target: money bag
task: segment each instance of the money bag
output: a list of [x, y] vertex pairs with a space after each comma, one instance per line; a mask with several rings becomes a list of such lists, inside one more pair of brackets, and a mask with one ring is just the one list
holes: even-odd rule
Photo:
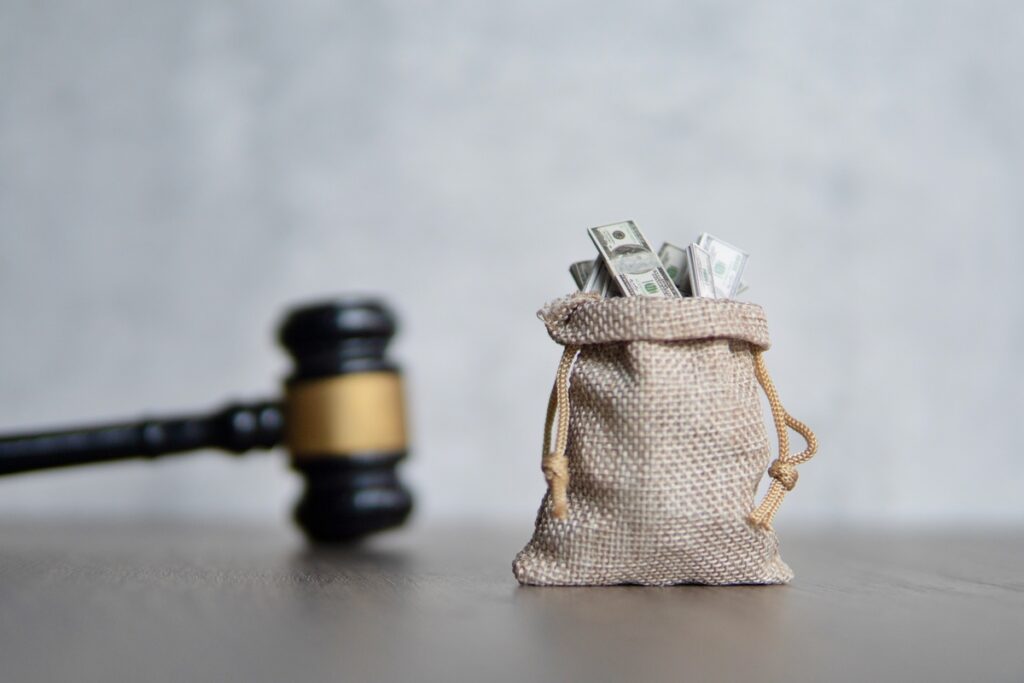
[[[781, 558], [771, 521], [781, 501], [797, 480], [796, 465], [810, 459], [818, 446], [812, 431], [785, 411], [764, 365], [763, 354], [769, 347], [766, 317], [758, 305], [733, 300], [645, 297], [600, 298], [592, 294], [575, 294], [550, 303], [538, 313], [553, 340], [565, 347], [547, 411], [542, 466], [548, 486], [537, 516], [533, 537], [512, 563], [517, 581], [531, 585], [570, 585], [775, 584], [788, 582], [794, 574]], [[757, 386], [766, 392], [779, 440], [779, 456], [772, 462]], [[789, 453], [788, 428], [802, 434], [808, 446], [798, 454]], [[762, 504], [755, 506], [756, 488], [767, 470], [771, 482]]]

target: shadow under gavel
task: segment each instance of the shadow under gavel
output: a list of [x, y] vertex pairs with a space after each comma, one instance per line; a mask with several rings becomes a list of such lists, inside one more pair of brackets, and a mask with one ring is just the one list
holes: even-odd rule
[[404, 523], [411, 510], [413, 498], [397, 477], [396, 466], [407, 452], [403, 394], [400, 371], [384, 354], [396, 328], [394, 317], [382, 303], [372, 299], [348, 298], [292, 310], [280, 328], [279, 339], [294, 360], [294, 370], [285, 382], [282, 400], [230, 405], [212, 414], [181, 416], [46, 432], [0, 436], [0, 475], [135, 458], [151, 458], [212, 447], [238, 454], [283, 445], [290, 453], [292, 467], [302, 475], [306, 487], [295, 508], [294, 519], [313, 542], [346, 542]]

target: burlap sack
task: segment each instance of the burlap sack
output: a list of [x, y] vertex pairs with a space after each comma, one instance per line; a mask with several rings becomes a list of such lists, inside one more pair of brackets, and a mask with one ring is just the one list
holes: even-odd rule
[[[578, 294], [552, 302], [539, 313], [553, 339], [566, 347], [548, 412], [543, 469], [550, 485], [537, 517], [534, 535], [512, 564], [518, 582], [537, 585], [682, 584], [767, 584], [788, 582], [794, 575], [779, 555], [777, 538], [770, 525], [776, 507], [797, 479], [794, 465], [810, 458], [817, 449], [813, 433], [783, 410], [759, 355], [769, 346], [766, 320], [760, 306], [731, 300], [600, 297]], [[766, 390], [779, 434], [781, 456], [771, 467], [772, 484], [762, 506], [754, 510], [755, 490], [769, 463], [770, 451], [757, 390], [759, 379]], [[787, 424], [807, 438], [808, 450], [796, 455], [788, 454]], [[553, 418], [557, 412], [559, 429], [554, 451], [549, 451]]]

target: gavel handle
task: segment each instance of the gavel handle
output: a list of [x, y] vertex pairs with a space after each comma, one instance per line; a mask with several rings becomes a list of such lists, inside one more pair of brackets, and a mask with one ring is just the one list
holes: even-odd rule
[[27, 433], [0, 437], [0, 475], [52, 468], [135, 458], [151, 458], [203, 448], [217, 448], [238, 454], [255, 448], [270, 449], [282, 442], [284, 422], [281, 407], [278, 403], [269, 401], [249, 404], [234, 404], [208, 415], [184, 416], [40, 433]]

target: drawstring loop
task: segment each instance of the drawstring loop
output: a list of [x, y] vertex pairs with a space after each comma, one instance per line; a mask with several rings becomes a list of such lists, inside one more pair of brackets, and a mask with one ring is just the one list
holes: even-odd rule
[[[786, 493], [793, 489], [798, 479], [797, 465], [810, 460], [817, 451], [818, 445], [817, 438], [808, 426], [788, 414], [783, 406], [765, 365], [762, 351], [758, 350], [753, 353], [755, 374], [767, 397], [771, 410], [778, 438], [779, 454], [768, 469], [768, 475], [772, 479], [769, 489], [761, 503], [750, 515], [749, 521], [756, 526], [767, 529], [771, 529], [771, 523]], [[789, 449], [788, 428], [792, 428], [806, 440], [807, 448], [798, 454], [790, 454]]]
[[[568, 462], [566, 453], [569, 423], [569, 404], [568, 385], [571, 366], [580, 347], [574, 346], [566, 346], [563, 352], [548, 405], [545, 423], [542, 460], [542, 469], [549, 488], [553, 516], [558, 519], [566, 519], [568, 515], [567, 488], [569, 479]], [[550, 450], [552, 429], [557, 413], [557, 428], [554, 451]]]

